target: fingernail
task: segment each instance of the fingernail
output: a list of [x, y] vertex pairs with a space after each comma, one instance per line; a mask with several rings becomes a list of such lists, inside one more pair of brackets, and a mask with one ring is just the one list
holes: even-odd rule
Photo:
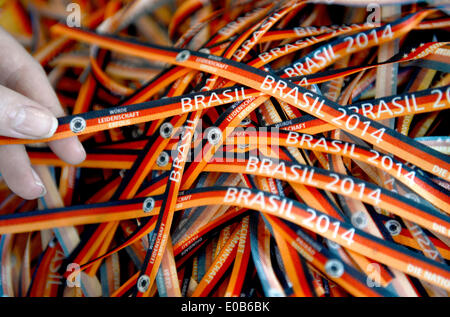
[[23, 106], [18, 109], [10, 114], [11, 121], [12, 127], [15, 131], [21, 134], [35, 138], [47, 138], [52, 136], [55, 132], [58, 126], [58, 122], [56, 118], [34, 107], [30, 106]]
[[77, 145], [79, 149], [80, 155], [84, 157], [85, 159], [86, 155], [86, 152], [81, 142], [80, 141], [76, 142], [79, 144]]
[[35, 181], [35, 184], [41, 188], [41, 192], [39, 197], [42, 197], [46, 195], [47, 193], [47, 191], [45, 187], [37, 173], [32, 169], [31, 171]]

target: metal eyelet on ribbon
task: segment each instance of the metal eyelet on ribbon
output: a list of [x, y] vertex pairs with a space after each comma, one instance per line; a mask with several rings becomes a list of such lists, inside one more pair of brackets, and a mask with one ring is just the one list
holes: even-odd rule
[[161, 153], [158, 157], [156, 163], [158, 166], [162, 167], [166, 166], [169, 162], [169, 160], [170, 158], [168, 153], [166, 152], [161, 152]]
[[161, 137], [166, 138], [164, 139], [170, 138], [173, 132], [174, 127], [173, 126], [170, 122], [166, 122], [162, 124], [160, 128], [160, 133]]
[[70, 122], [70, 128], [72, 132], [77, 133], [82, 132], [86, 127], [86, 122], [84, 118], [80, 117], [74, 117]]
[[145, 199], [143, 203], [143, 211], [147, 213], [152, 211], [155, 205], [155, 200], [151, 197], [149, 197]]
[[150, 279], [148, 275], [143, 275], [141, 276], [140, 276], [137, 282], [137, 288], [139, 292], [143, 293], [147, 291], [149, 287], [150, 283]]
[[210, 144], [215, 145], [219, 144], [222, 138], [222, 133], [220, 129], [216, 127], [213, 127], [209, 129], [207, 135], [207, 139]]
[[343, 275], [344, 271], [344, 267], [341, 261], [340, 261], [336, 259], [331, 259], [327, 261], [325, 265], [325, 271], [331, 276], [335, 278], [341, 277]]
[[357, 212], [351, 216], [351, 222], [356, 228], [361, 229], [365, 228], [367, 226], [368, 222], [367, 217], [365, 213], [361, 211], [359, 211]]
[[179, 53], [178, 54], [176, 57], [176, 61], [179, 62], [183, 62], [189, 59], [190, 55], [191, 55], [189, 51], [188, 50], [184, 50]]
[[385, 225], [386, 228], [392, 236], [396, 236], [399, 235], [402, 229], [402, 228], [401, 224], [397, 221], [392, 219], [386, 222]]

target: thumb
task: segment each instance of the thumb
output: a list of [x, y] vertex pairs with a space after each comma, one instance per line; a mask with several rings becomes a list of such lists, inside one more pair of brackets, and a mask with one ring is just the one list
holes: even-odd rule
[[55, 132], [58, 126], [58, 122], [55, 116], [49, 110], [28, 98], [10, 89], [0, 85], [0, 135], [17, 138], [34, 139], [38, 139], [51, 137]]

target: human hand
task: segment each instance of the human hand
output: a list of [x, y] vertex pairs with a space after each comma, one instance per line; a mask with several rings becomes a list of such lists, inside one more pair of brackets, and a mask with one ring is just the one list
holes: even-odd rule
[[[6, 31], [0, 28], [0, 135], [17, 138], [36, 139], [51, 137], [57, 129], [58, 123], [56, 118], [65, 115], [41, 65], [34, 60], [21, 45], [14, 40]], [[32, 168], [24, 145], [6, 145], [0, 147], [0, 173], [11, 190], [24, 199], [34, 199], [45, 195], [46, 190], [41, 180]], [[69, 164], [80, 164], [85, 158], [86, 154], [77, 137], [49, 142], [49, 146], [56, 155]]]

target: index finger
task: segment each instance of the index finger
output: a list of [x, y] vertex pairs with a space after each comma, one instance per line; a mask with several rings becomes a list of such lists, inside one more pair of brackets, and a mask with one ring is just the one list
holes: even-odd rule
[[[57, 117], [65, 116], [65, 114], [43, 68], [28, 53], [15, 39], [0, 27], [0, 84], [9, 88], [37, 102], [41, 106], [48, 109]], [[71, 164], [77, 164], [83, 161], [85, 157], [85, 153], [83, 147], [76, 137], [55, 141], [49, 143], [50, 148], [63, 160]]]

